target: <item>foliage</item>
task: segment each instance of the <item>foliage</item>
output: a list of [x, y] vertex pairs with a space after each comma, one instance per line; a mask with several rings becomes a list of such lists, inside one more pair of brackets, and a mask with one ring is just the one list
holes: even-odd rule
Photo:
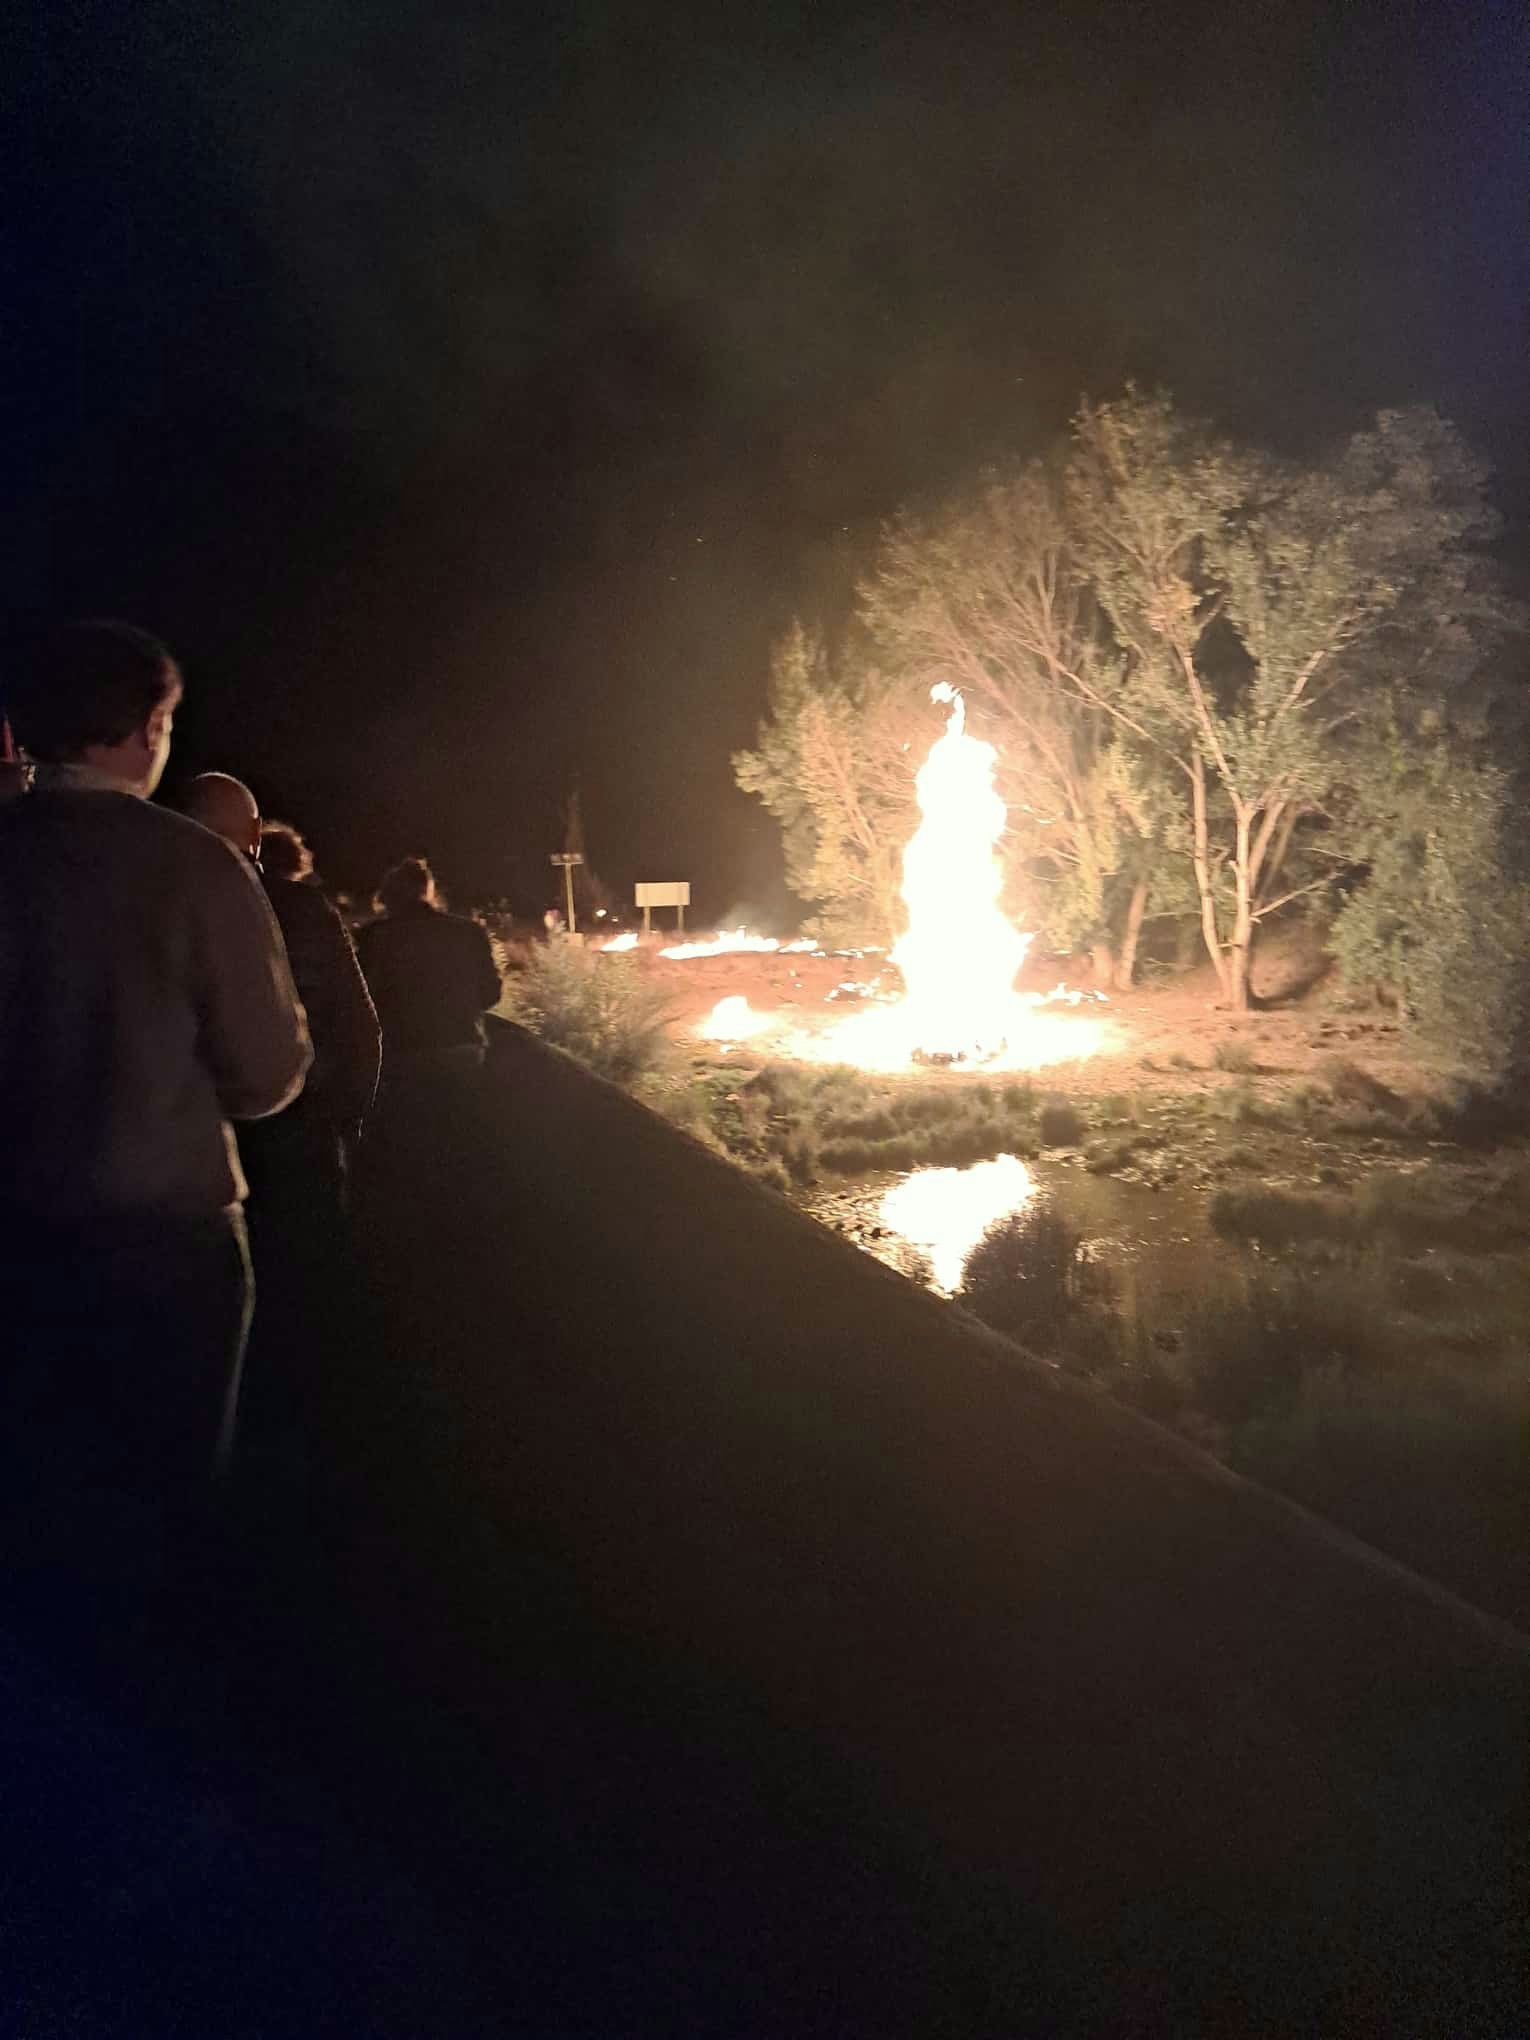
[[1104, 1269], [1086, 1256], [1080, 1235], [1050, 1200], [1036, 1199], [990, 1228], [966, 1260], [959, 1300], [985, 1323], [1045, 1356], [1056, 1355], [1076, 1334], [1081, 1322], [1109, 1300], [1110, 1285]]
[[1246, 1189], [1222, 1188], [1212, 1196], [1209, 1214], [1213, 1231], [1224, 1237], [1250, 1241], [1275, 1250], [1302, 1241], [1347, 1238], [1351, 1230], [1347, 1210], [1338, 1200], [1260, 1186]]
[[[769, 719], [734, 770], [781, 820], [792, 887], [824, 907], [826, 933], [885, 941], [897, 931], [899, 858], [913, 824], [912, 774], [933, 732], [926, 696], [934, 679], [963, 689], [974, 729], [996, 743], [1007, 822], [1007, 907], [1058, 947], [1090, 946], [1100, 975], [1129, 983], [1144, 927], [1193, 917], [1229, 1003], [1248, 1006], [1255, 935], [1273, 914], [1372, 876], [1377, 902], [1349, 914], [1347, 942], [1354, 970], [1397, 963], [1396, 909], [1422, 849], [1383, 854], [1380, 836], [1401, 728], [1405, 768], [1438, 730], [1480, 730], [1491, 701], [1489, 656], [1509, 617], [1483, 550], [1494, 531], [1483, 471], [1448, 424], [1432, 411], [1387, 412], [1322, 459], [1297, 462], [1231, 443], [1158, 396], [1129, 390], [1120, 400], [1081, 408], [1069, 447], [892, 523], [858, 596], [854, 628], [837, 659], [799, 627], [777, 651]], [[1431, 882], [1469, 907], [1491, 829], [1465, 812]], [[1516, 907], [1489, 940], [1506, 957], [1524, 943]], [[1420, 966], [1417, 1010], [1450, 973]]]
[[1213, 1053], [1213, 1067], [1219, 1071], [1242, 1074], [1257, 1073], [1259, 1067], [1256, 1052], [1251, 1042], [1235, 1037], [1224, 1037], [1216, 1043]]
[[1053, 1099], [1044, 1104], [1040, 1114], [1038, 1128], [1042, 1144], [1047, 1147], [1069, 1147], [1079, 1145], [1087, 1131], [1080, 1112], [1065, 1100]]
[[822, 909], [806, 930], [829, 944], [889, 944], [897, 933], [901, 851], [915, 825], [914, 772], [938, 727], [919, 695], [848, 652], [833, 662], [821, 642], [796, 626], [776, 651], [772, 666], [769, 718], [760, 726], [755, 750], [737, 753], [732, 763], [739, 788], [759, 796], [782, 827], [788, 884], [798, 896]]
[[1472, 677], [1501, 618], [1480, 550], [1494, 529], [1481, 471], [1450, 427], [1433, 412], [1387, 413], [1321, 463], [1297, 464], [1229, 444], [1176, 412], [1168, 399], [1130, 393], [1116, 403], [1084, 407], [1077, 421], [1069, 497], [1084, 559], [1128, 664], [1123, 688], [1101, 705], [1156, 757], [1180, 804], [1206, 945], [1233, 1008], [1247, 1007], [1253, 938], [1259, 923], [1285, 903], [1327, 886], [1354, 857], [1350, 793], [1372, 734], [1398, 702], [1452, 701]]
[[1527, 1618], [1523, 1558], [1524, 1450], [1530, 1431], [1530, 1401], [1518, 1359], [1527, 1298], [1524, 1268], [1485, 1255], [1481, 1238], [1456, 1266], [1400, 1259], [1397, 1240], [1382, 1238], [1372, 1246], [1312, 1265], [1299, 1257], [1249, 1272], [1244, 1287], [1206, 1301], [1186, 1323], [1180, 1368], [1190, 1397], [1178, 1417], [1237, 1468], [1286, 1492], [1510, 1619]]
[[1393, 738], [1391, 772], [1371, 787], [1366, 877], [1337, 917], [1332, 940], [1341, 975], [1352, 989], [1389, 994], [1416, 1034], [1451, 1051], [1466, 1072], [1492, 1079], [1510, 1074], [1523, 1051], [1530, 992], [1530, 887], [1516, 872], [1507, 837], [1512, 814], [1508, 781], [1501, 772], [1465, 761], [1443, 743], [1405, 748]]
[[669, 1032], [670, 1008], [665, 996], [629, 957], [596, 952], [557, 937], [536, 949], [525, 969], [511, 982], [506, 1001], [511, 1016], [550, 1044], [560, 1048], [608, 1080], [633, 1089], [640, 1079], [661, 1077], [673, 1070], [675, 1055]]
[[771, 1064], [750, 1081], [718, 1096], [711, 1116], [714, 1132], [728, 1153], [755, 1171], [782, 1169], [790, 1180], [807, 1184], [822, 1174], [851, 1176], [926, 1166], [962, 1166], [1007, 1152], [1029, 1154], [1035, 1151], [1034, 1099], [1027, 1086], [951, 1083], [921, 1087], [838, 1068], [816, 1071]]
[[927, 687], [936, 678], [960, 687], [970, 702], [974, 724], [999, 747], [998, 785], [1009, 810], [1010, 895], [1016, 910], [1060, 949], [1086, 944], [1111, 958], [1101, 974], [1127, 983], [1169, 813], [1153, 777], [1102, 704], [1120, 690], [1124, 668], [1073, 543], [1058, 464], [1035, 461], [922, 519], [900, 517], [886, 533], [874, 574], [860, 590], [860, 620], [891, 666]]

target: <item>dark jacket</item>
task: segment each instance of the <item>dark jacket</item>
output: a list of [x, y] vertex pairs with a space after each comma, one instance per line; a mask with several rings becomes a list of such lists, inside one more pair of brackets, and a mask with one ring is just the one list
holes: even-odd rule
[[342, 1130], [357, 1126], [372, 1103], [379, 1075], [382, 1042], [378, 1017], [349, 934], [335, 909], [316, 887], [299, 881], [266, 878], [266, 891], [285, 943], [292, 973], [306, 1012], [314, 1050], [314, 1062], [299, 1108], [305, 1118], [320, 1118]]
[[498, 1001], [502, 988], [489, 936], [479, 923], [423, 905], [385, 916], [363, 927], [357, 935], [357, 953], [381, 1022], [385, 1057], [419, 1057], [483, 1043], [482, 1015]]
[[0, 1206], [63, 1224], [215, 1214], [245, 1194], [228, 1121], [276, 1113], [297, 1095], [310, 1059], [309, 1036], [271, 909], [249, 865], [219, 837], [84, 768], [64, 766], [39, 775], [38, 789], [0, 808]]

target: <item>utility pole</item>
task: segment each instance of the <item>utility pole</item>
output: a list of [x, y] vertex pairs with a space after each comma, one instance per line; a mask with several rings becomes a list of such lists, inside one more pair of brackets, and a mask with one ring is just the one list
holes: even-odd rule
[[565, 851], [551, 855], [550, 861], [553, 866], [562, 868], [564, 876], [568, 926], [570, 935], [577, 933], [573, 885], [573, 869], [584, 864], [584, 858], [581, 853]]

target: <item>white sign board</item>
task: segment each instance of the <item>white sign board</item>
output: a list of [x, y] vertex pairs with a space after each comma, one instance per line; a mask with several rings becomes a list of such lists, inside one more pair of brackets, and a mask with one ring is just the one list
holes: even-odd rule
[[670, 906], [683, 907], [690, 904], [690, 887], [688, 882], [638, 882], [635, 886], [635, 905], [646, 908]]

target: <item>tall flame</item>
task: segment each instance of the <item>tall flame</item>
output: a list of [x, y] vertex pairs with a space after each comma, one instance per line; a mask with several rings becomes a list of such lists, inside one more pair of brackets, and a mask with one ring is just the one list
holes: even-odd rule
[[[944, 682], [932, 689], [932, 698], [952, 705], [944, 730], [915, 778], [920, 824], [904, 850], [902, 893], [909, 927], [890, 952], [902, 975], [906, 994], [893, 1002], [877, 1001], [828, 1028], [799, 1031], [785, 1013], [757, 1015], [739, 995], [724, 1000], [696, 1030], [704, 1037], [733, 1041], [766, 1033], [803, 1059], [848, 1063], [867, 1070], [901, 1071], [922, 1060], [998, 1069], [1036, 1068], [1097, 1053], [1108, 1032], [1102, 1023], [1038, 1009], [1081, 995], [1017, 993], [1013, 985], [1033, 938], [1015, 927], [1001, 910], [1003, 875], [997, 849], [1006, 824], [1006, 807], [994, 784], [995, 750], [967, 733], [961, 695]], [[784, 946], [737, 929], [703, 942], [671, 946], [660, 953], [672, 960], [719, 955], [734, 950], [810, 949], [807, 939]]]
[[965, 733], [964, 699], [943, 682], [932, 689], [932, 699], [952, 702], [945, 732], [932, 747], [915, 783], [921, 822], [904, 851], [902, 896], [909, 913], [908, 929], [891, 951], [906, 984], [906, 1017], [915, 1046], [927, 1054], [943, 1056], [992, 1055], [1002, 1047], [1015, 1017], [1013, 985], [1032, 938], [1016, 929], [999, 908], [1003, 876], [996, 849], [1005, 825], [1006, 808], [994, 785], [995, 749]]

